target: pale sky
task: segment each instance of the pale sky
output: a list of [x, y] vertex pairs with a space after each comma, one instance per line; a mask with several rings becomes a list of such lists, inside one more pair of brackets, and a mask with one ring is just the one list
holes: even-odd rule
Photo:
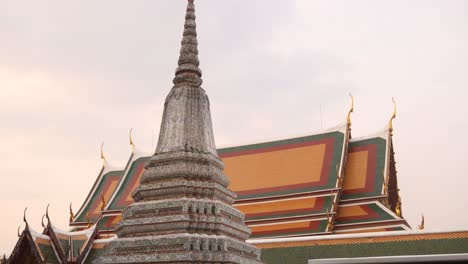
[[[392, 111], [392, 96], [398, 103], [398, 116], [394, 123], [394, 143], [404, 214], [411, 226], [416, 227], [423, 212], [428, 230], [468, 229], [467, 197], [468, 193], [468, 122], [466, 104], [468, 100], [468, 1], [395, 0], [391, 1], [229, 0], [197, 0], [196, 4], [200, 57], [205, 89], [210, 97], [215, 137], [218, 146], [230, 145], [307, 133], [321, 129], [321, 111], [324, 128], [343, 122], [349, 107], [349, 92], [355, 97], [352, 132], [354, 137], [365, 136], [381, 130], [387, 123]], [[0, 175], [0, 254], [11, 252], [17, 240], [17, 227], [21, 224], [23, 208], [29, 206], [27, 217], [31, 226], [41, 231], [40, 220], [47, 204], [51, 202], [50, 215], [55, 225], [67, 229], [68, 205], [72, 201], [76, 212], [86, 196], [100, 171], [99, 146], [104, 140], [107, 159], [113, 164], [123, 167], [130, 154], [128, 131], [133, 127], [135, 145], [150, 153], [157, 143], [152, 141], [152, 130], [157, 140], [165, 95], [170, 91], [179, 52], [186, 0], [109, 1], [9, 0], [0, 2], [0, 155], [2, 169]]]

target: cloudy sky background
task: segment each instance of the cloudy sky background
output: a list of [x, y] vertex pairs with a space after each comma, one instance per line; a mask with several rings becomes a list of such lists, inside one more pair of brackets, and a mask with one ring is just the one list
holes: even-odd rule
[[[355, 113], [353, 117], [353, 137], [364, 136], [382, 130], [392, 113], [392, 95], [398, 101], [398, 111], [394, 136], [398, 174], [404, 214], [412, 226], [416, 227], [423, 212], [426, 217], [426, 228], [431, 230], [452, 229], [468, 229], [467, 197], [468, 145], [468, 122], [466, 104], [468, 97], [468, 1], [346, 1], [200, 0], [196, 2], [201, 66], [204, 73], [204, 87], [210, 97], [216, 143], [221, 146], [308, 133], [338, 124], [344, 120], [349, 106], [348, 92], [355, 96]], [[51, 203], [50, 214], [55, 225], [67, 228], [69, 203], [73, 201], [75, 212], [84, 200], [100, 170], [99, 147], [104, 140], [107, 160], [122, 167], [129, 156], [128, 131], [134, 128], [134, 140], [138, 148], [150, 153], [155, 146], [165, 97], [170, 89], [180, 46], [186, 1], [126, 1], [120, 0], [84, 1], [0, 1], [0, 157], [2, 169], [0, 175], [0, 253], [10, 253], [17, 239], [16, 230], [21, 223], [24, 206], [30, 207], [27, 216], [32, 227], [40, 231], [40, 220], [47, 204]]]

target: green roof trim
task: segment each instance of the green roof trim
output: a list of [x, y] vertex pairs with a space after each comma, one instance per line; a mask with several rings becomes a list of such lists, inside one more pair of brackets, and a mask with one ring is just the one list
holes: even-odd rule
[[244, 151], [266, 148], [274, 147], [283, 145], [301, 143], [318, 140], [325, 139], [331, 136], [337, 138], [344, 138], [344, 133], [339, 131], [333, 131], [335, 132], [330, 132], [322, 134], [307, 136], [288, 139], [259, 143], [246, 145], [217, 149], [218, 154], [220, 155], [228, 153]]
[[416, 240], [399, 241], [389, 242], [360, 243], [352, 244], [328, 245], [321, 245], [279, 248], [274, 248], [262, 249], [262, 261], [267, 264], [307, 264], [309, 259], [347, 258], [386, 256], [417, 255], [446, 254], [468, 253], [468, 238], [454, 238], [452, 239]]

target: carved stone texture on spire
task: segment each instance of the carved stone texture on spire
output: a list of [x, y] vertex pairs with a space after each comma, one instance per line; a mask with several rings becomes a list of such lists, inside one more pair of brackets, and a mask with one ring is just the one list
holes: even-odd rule
[[237, 195], [227, 188], [229, 181], [223, 171], [224, 166], [217, 154], [213, 134], [208, 96], [201, 87], [201, 72], [198, 67], [197, 43], [195, 25], [194, 2], [189, 0], [187, 8], [181, 53], [173, 87], [167, 97], [165, 103], [158, 144], [154, 155], [147, 165], [139, 185], [133, 193], [134, 202], [123, 211], [123, 218], [116, 232], [119, 237], [107, 246], [105, 253], [96, 263], [164, 263], [169, 264], [196, 263], [255, 264], [260, 263], [260, 250], [245, 242], [251, 232], [244, 222], [244, 214], [232, 206]]

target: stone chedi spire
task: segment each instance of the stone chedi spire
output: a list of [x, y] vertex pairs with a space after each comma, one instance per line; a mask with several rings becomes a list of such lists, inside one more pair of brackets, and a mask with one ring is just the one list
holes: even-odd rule
[[245, 242], [251, 232], [244, 222], [244, 215], [232, 206], [236, 197], [234, 193], [227, 188], [229, 181], [223, 172], [223, 164], [217, 154], [214, 141], [209, 102], [204, 90], [200, 87], [202, 83], [198, 57], [196, 25], [193, 0], [188, 0], [181, 51], [173, 87], [166, 98], [159, 139], [155, 154], [147, 165], [147, 169], [133, 195], [135, 202], [124, 210], [123, 219], [117, 230], [118, 239], [114, 240], [106, 248], [106, 252], [96, 263], [238, 263], [253, 264], [260, 263], [260, 250]]

